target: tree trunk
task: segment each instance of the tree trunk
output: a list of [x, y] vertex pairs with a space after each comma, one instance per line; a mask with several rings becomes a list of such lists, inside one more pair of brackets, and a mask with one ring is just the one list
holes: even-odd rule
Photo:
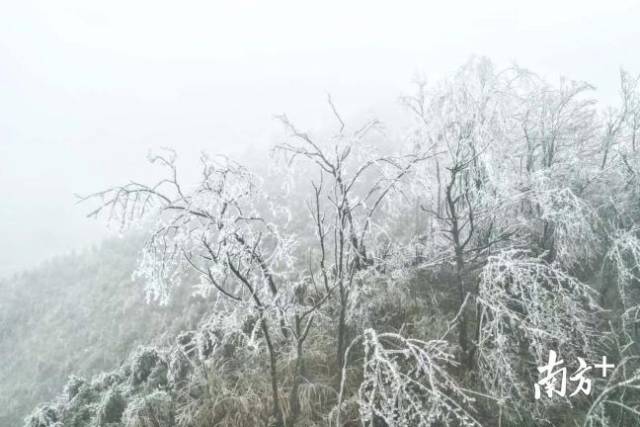
[[270, 371], [272, 392], [273, 408], [273, 415], [275, 422], [274, 427], [285, 427], [282, 410], [280, 409], [279, 398], [277, 368], [277, 361], [274, 347], [271, 340], [268, 326], [265, 318], [261, 319], [261, 329], [264, 335], [268, 350], [270, 362]]

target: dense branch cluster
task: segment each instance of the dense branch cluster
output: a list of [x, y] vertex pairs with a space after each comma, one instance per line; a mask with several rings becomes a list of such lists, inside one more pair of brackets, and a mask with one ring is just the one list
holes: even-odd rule
[[[441, 340], [424, 341], [416, 339], [407, 339], [397, 334], [389, 333], [378, 334], [373, 329], [367, 329], [362, 336], [364, 351], [363, 372], [364, 378], [358, 390], [357, 399], [363, 424], [382, 423], [400, 426], [429, 426], [433, 425], [456, 426], [476, 426], [481, 425], [467, 409], [474, 399], [468, 392], [460, 387], [446, 369], [456, 364], [447, 341]], [[338, 410], [337, 424], [341, 425], [341, 410]]]
[[569, 360], [575, 360], [579, 357], [595, 358], [601, 349], [598, 344], [602, 338], [595, 327], [595, 316], [598, 312], [595, 291], [564, 272], [556, 265], [548, 265], [517, 250], [509, 250], [490, 257], [480, 275], [478, 303], [481, 307], [478, 329], [478, 356], [479, 376], [487, 392], [502, 399], [516, 399], [512, 408], [517, 410], [519, 405], [527, 406], [530, 390], [526, 386], [536, 378], [531, 378], [532, 372], [522, 368], [522, 360], [544, 361], [550, 349], [556, 351]]

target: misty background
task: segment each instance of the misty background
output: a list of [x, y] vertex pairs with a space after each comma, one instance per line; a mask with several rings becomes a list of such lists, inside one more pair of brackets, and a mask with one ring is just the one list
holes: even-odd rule
[[325, 100], [329, 91], [344, 116], [371, 115], [394, 121], [398, 97], [408, 90], [416, 74], [433, 79], [452, 72], [472, 54], [489, 56], [499, 66], [515, 61], [553, 80], [562, 75], [596, 84], [600, 99], [616, 101], [618, 68], [622, 66], [636, 74], [640, 69], [638, 50], [640, 5], [632, 1], [540, 1], [523, 4], [507, 1], [394, 2], [393, 8], [385, 2], [226, 2], [78, 1], [51, 2], [26, 0], [19, 2], [3, 1], [0, 14], [0, 277], [34, 265], [50, 256], [90, 245], [106, 235], [105, 225], [85, 218], [86, 209], [77, 206], [73, 193], [88, 193], [121, 181], [121, 176], [142, 179], [154, 169], [144, 162], [149, 149], [172, 145], [180, 154], [184, 165], [195, 165], [199, 152], [226, 153], [239, 158], [271, 144], [281, 128], [272, 116], [285, 112], [304, 128], [319, 126], [331, 114]]

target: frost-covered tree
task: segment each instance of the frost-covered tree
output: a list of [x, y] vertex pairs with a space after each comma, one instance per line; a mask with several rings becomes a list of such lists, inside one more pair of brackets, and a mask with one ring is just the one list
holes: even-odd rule
[[417, 175], [415, 193], [424, 200], [419, 207], [433, 220], [428, 253], [438, 253], [438, 258], [428, 258], [426, 264], [443, 268], [451, 267], [460, 315], [458, 319], [458, 343], [465, 363], [471, 366], [474, 351], [471, 333], [473, 313], [477, 291], [474, 277], [487, 254], [496, 247], [508, 240], [514, 230], [511, 222], [502, 218], [512, 207], [513, 191], [506, 168], [509, 164], [503, 150], [503, 139], [508, 138], [511, 124], [507, 114], [513, 100], [511, 86], [519, 74], [513, 69], [498, 73], [487, 59], [470, 61], [453, 77], [431, 88], [419, 83], [417, 93], [403, 100], [418, 121], [414, 144], [419, 152], [426, 149], [434, 153], [433, 158]]
[[[112, 377], [76, 383], [62, 400], [78, 420], [118, 420], [126, 425], [174, 423], [182, 426], [239, 425], [311, 426], [360, 424], [369, 426], [512, 425], [529, 421], [536, 425], [584, 424], [592, 426], [628, 422], [637, 415], [637, 328], [640, 317], [640, 235], [638, 127], [638, 80], [621, 73], [621, 106], [605, 111], [596, 105], [590, 84], [562, 79], [555, 85], [520, 67], [497, 68], [484, 58], [475, 58], [449, 78], [432, 85], [420, 83], [415, 94], [402, 99], [412, 118], [404, 139], [389, 136], [375, 119], [351, 129], [328, 98], [338, 129], [322, 132], [303, 131], [282, 115], [285, 133], [264, 176], [226, 158], [203, 156], [199, 181], [189, 186], [180, 179], [172, 150], [149, 159], [165, 168], [166, 177], [150, 185], [132, 182], [84, 198], [98, 204], [91, 216], [105, 216], [124, 228], [136, 222], [151, 230], [136, 273], [144, 280], [149, 301], [168, 302], [183, 282], [211, 299], [207, 319], [165, 348], [141, 348], [123, 371]], [[533, 400], [534, 385], [551, 349], [571, 361], [606, 354], [621, 367], [608, 381], [594, 381], [593, 396], [579, 399]], [[33, 419], [62, 417], [67, 413], [57, 407]], [[579, 415], [561, 414], [572, 404]]]
[[[320, 316], [336, 323], [336, 366], [342, 366], [348, 331], [349, 309], [358, 293], [357, 287], [367, 286], [366, 280], [392, 269], [402, 268], [397, 243], [390, 235], [382, 216], [387, 196], [394, 192], [415, 165], [427, 157], [413, 154], [399, 155], [375, 155], [359, 145], [359, 141], [375, 124], [368, 125], [351, 135], [346, 134], [342, 125], [338, 136], [326, 142], [318, 143], [283, 118], [293, 140], [276, 147], [293, 163], [299, 155], [315, 168], [318, 180], [309, 183], [309, 218], [312, 224], [310, 246], [301, 251], [295, 248], [295, 241], [300, 238], [288, 223], [290, 213], [286, 205], [278, 205], [257, 177], [242, 166], [227, 159], [202, 158], [202, 177], [197, 186], [187, 190], [179, 180], [174, 153], [151, 156], [151, 162], [161, 164], [168, 172], [167, 177], [152, 185], [131, 183], [91, 195], [84, 199], [98, 200], [99, 205], [89, 216], [104, 214], [124, 227], [136, 221], [150, 219], [153, 223], [151, 236], [144, 250], [137, 274], [145, 280], [149, 298], [164, 303], [170, 298], [172, 290], [179, 285], [187, 270], [195, 271], [201, 278], [196, 290], [204, 294], [213, 292], [218, 295], [215, 310], [226, 314], [219, 318], [221, 329], [236, 332], [248, 321], [255, 321], [254, 334], [262, 339], [268, 357], [273, 419], [278, 424], [293, 424], [300, 414], [299, 391], [305, 376], [304, 346], [323, 307], [335, 301], [338, 308], [323, 310]], [[282, 386], [289, 380], [280, 368], [291, 348], [295, 362], [287, 402], [283, 403]]]
[[288, 165], [302, 164], [305, 176], [311, 178], [307, 186], [311, 191], [306, 204], [313, 226], [314, 241], [309, 242], [309, 278], [314, 286], [323, 289], [328, 297], [337, 296], [338, 309], [337, 318], [337, 348], [336, 365], [342, 366], [346, 347], [350, 310], [365, 287], [375, 280], [379, 273], [402, 270], [410, 261], [400, 259], [408, 254], [410, 242], [390, 236], [393, 210], [399, 208], [390, 201], [394, 193], [400, 193], [407, 177], [432, 153], [383, 154], [366, 143], [366, 138], [379, 124], [374, 120], [353, 131], [348, 131], [342, 118], [329, 97], [329, 103], [339, 124], [339, 131], [327, 140], [317, 141], [310, 134], [298, 130], [285, 115], [281, 119], [292, 139], [275, 147], [277, 151], [284, 154]]
[[278, 350], [274, 343], [274, 328], [279, 329], [284, 337], [290, 335], [285, 313], [294, 293], [292, 287], [284, 287], [283, 281], [288, 278], [293, 241], [291, 236], [283, 235], [274, 219], [278, 213], [273, 210], [259, 208], [260, 202], [268, 209], [269, 201], [262, 198], [257, 178], [242, 166], [227, 159], [213, 159], [202, 156], [202, 178], [196, 187], [188, 191], [182, 187], [178, 177], [175, 152], [150, 157], [151, 162], [161, 164], [168, 172], [168, 177], [152, 185], [131, 183], [88, 196], [101, 200], [98, 208], [89, 215], [96, 216], [104, 212], [123, 227], [136, 220], [150, 217], [155, 223], [152, 234], [144, 250], [137, 274], [145, 279], [149, 298], [166, 303], [173, 288], [180, 284], [186, 270], [191, 269], [200, 275], [199, 291], [204, 294], [216, 291], [220, 297], [217, 310], [226, 310], [238, 305], [244, 308], [244, 316], [255, 315], [268, 353], [272, 390], [273, 416], [279, 424], [283, 424], [283, 413], [280, 403], [279, 379], [277, 366]]

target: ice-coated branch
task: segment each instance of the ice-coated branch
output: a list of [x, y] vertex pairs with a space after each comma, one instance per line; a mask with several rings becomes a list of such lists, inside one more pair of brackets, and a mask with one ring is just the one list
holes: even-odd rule
[[[441, 340], [424, 341], [416, 339], [406, 338], [396, 333], [378, 333], [369, 328], [349, 346], [349, 352], [357, 345], [363, 345], [364, 357], [362, 368], [363, 379], [355, 397], [363, 425], [383, 422], [390, 427], [426, 427], [435, 425], [452, 426], [481, 426], [480, 422], [475, 418], [472, 406], [475, 400], [466, 389], [460, 386], [447, 370], [456, 365], [449, 343]], [[336, 425], [340, 427], [346, 370], [345, 364], [336, 412]]]

